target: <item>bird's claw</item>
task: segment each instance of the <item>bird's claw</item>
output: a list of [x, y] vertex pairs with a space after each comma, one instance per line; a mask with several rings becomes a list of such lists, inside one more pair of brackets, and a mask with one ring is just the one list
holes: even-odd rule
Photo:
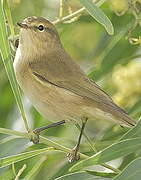
[[73, 148], [70, 153], [67, 154], [68, 161], [71, 163], [80, 159], [80, 156], [78, 152], [77, 148]]
[[39, 133], [38, 133], [34, 130], [33, 130], [30, 140], [31, 141], [35, 144], [38, 144], [40, 139], [39, 137]]

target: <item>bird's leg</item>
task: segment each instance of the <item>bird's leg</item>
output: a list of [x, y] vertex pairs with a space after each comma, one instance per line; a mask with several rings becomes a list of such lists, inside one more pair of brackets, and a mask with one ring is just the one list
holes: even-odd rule
[[33, 129], [34, 137], [31, 138], [31, 141], [35, 144], [39, 143], [39, 136], [41, 132], [47, 129], [58, 126], [65, 123], [65, 120], [60, 121], [55, 123], [50, 124], [50, 125], [38, 128], [37, 127], [34, 131]]
[[88, 119], [89, 118], [84, 117], [86, 118], [83, 117], [82, 120], [82, 126], [78, 140], [77, 144], [76, 145], [68, 155], [67, 155], [69, 162], [73, 162], [79, 160], [80, 157], [78, 153], [79, 149], [82, 136], [86, 123]]

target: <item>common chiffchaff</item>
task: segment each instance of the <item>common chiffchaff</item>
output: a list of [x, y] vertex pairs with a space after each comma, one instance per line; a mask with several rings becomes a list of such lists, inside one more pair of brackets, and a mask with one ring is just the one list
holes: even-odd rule
[[131, 126], [135, 125], [135, 123], [126, 113], [126, 112], [116, 105], [112, 100], [96, 83], [89, 79], [76, 63], [72, 59], [69, 55], [64, 49], [60, 41], [60, 39], [56, 29], [53, 24], [44, 18], [35, 16], [33, 17], [29, 17], [23, 20], [23, 22], [17, 24], [21, 27], [19, 45], [16, 54], [14, 62], [14, 68], [16, 75], [17, 80], [22, 90], [32, 103], [35, 108], [44, 116], [51, 121], [55, 122], [65, 120], [65, 122], [72, 122], [76, 123], [80, 121], [85, 118], [89, 120], [111, 120], [116, 122], [122, 125]]

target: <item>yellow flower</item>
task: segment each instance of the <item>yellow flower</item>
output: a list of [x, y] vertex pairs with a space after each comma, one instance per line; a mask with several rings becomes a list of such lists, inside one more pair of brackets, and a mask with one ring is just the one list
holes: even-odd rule
[[115, 85], [117, 88], [117, 92], [113, 97], [115, 101], [119, 104], [124, 106], [129, 105], [129, 106], [137, 101], [138, 97], [141, 96], [141, 62], [139, 61], [130, 61], [126, 66], [120, 65], [119, 65], [115, 68], [113, 73], [112, 76], [112, 81]]
[[119, 16], [123, 15], [128, 9], [128, 0], [111, 0], [110, 3], [111, 9]]

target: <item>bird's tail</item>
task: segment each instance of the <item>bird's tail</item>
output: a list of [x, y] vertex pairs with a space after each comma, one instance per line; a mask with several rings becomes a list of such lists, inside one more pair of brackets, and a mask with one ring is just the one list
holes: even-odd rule
[[122, 112], [121, 110], [119, 114], [120, 122], [122, 123], [119, 123], [123, 126], [132, 127], [136, 125], [138, 123], [130, 117], [129, 116], [123, 109]]

